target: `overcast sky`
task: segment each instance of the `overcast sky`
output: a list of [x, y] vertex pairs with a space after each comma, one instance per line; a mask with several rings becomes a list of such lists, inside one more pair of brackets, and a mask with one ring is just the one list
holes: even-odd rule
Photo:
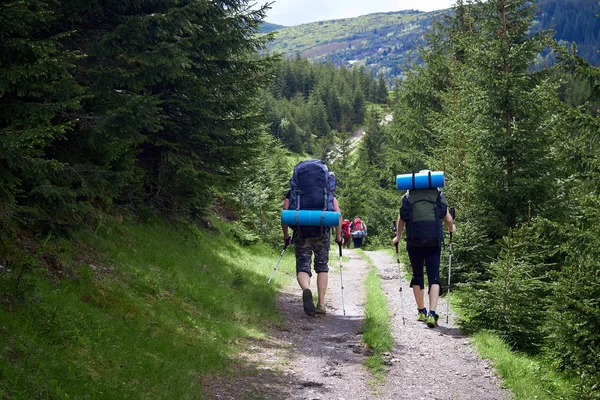
[[[455, 4], [455, 0], [423, 0], [419, 1], [411, 0], [272, 0], [273, 3], [265, 21], [276, 24], [290, 26], [306, 23], [325, 20], [355, 17], [372, 13], [415, 9], [423, 11], [431, 11], [449, 8]], [[264, 0], [257, 3], [263, 4], [269, 1]]]

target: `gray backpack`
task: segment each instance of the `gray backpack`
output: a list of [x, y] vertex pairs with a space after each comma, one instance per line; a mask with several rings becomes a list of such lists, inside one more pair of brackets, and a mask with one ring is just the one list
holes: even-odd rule
[[406, 224], [406, 238], [407, 244], [417, 247], [441, 247], [443, 239], [442, 220], [447, 215], [447, 204], [442, 199], [442, 192], [437, 188], [432, 189], [408, 190], [402, 199], [402, 206], [400, 210], [400, 217]]

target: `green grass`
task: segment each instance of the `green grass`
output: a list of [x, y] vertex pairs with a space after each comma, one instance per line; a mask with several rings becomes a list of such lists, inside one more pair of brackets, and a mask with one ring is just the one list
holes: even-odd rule
[[[575, 381], [557, 372], [541, 358], [514, 352], [506, 342], [495, 333], [487, 331], [482, 331], [471, 335], [471, 341], [480, 356], [490, 361], [496, 372], [503, 380], [503, 385], [512, 392], [516, 400], [527, 400], [531, 399], [544, 400], [571, 399], [579, 397], [575, 395]], [[465, 318], [463, 293], [457, 290], [452, 293], [452, 310], [457, 313], [461, 319]]]
[[372, 386], [377, 387], [381, 386], [386, 376], [387, 369], [384, 363], [384, 353], [391, 351], [393, 346], [392, 330], [390, 321], [391, 315], [388, 306], [387, 299], [381, 288], [381, 280], [378, 275], [376, 268], [372, 266], [372, 262], [368, 256], [361, 250], [357, 248], [356, 252], [371, 265], [365, 284], [366, 291], [365, 312], [365, 320], [361, 327], [363, 334], [363, 340], [372, 352], [366, 359], [366, 365], [373, 375], [374, 379]]
[[114, 399], [202, 399], [203, 379], [222, 371], [231, 371], [245, 338], [263, 338], [267, 327], [281, 320], [275, 306], [277, 286], [293, 274], [293, 255], [287, 251], [270, 286], [266, 283], [280, 252], [261, 246], [243, 247], [231, 241], [226, 226], [213, 221], [221, 232], [206, 233], [192, 226], [176, 227], [162, 223], [138, 225], [113, 222], [101, 225], [95, 233], [79, 233], [73, 243], [65, 240], [48, 241], [46, 250], [57, 256], [56, 270], [31, 262], [19, 278], [20, 267], [0, 276], [0, 398], [21, 399], [39, 398]]
[[541, 400], [570, 399], [575, 398], [573, 382], [559, 374], [539, 360], [533, 357], [512, 352], [510, 348], [502, 339], [491, 333], [481, 332], [473, 335], [473, 342], [477, 351], [483, 357], [491, 360], [494, 367], [504, 381], [505, 386], [511, 390], [516, 400], [523, 400], [536, 399]]
[[[570, 399], [575, 398], [575, 382], [563, 375], [558, 373], [541, 359], [523, 354], [514, 353], [508, 345], [502, 339], [490, 332], [481, 332], [472, 335], [472, 343], [480, 356], [490, 360], [497, 373], [502, 377], [505, 386], [513, 393], [516, 400], [528, 400], [532, 399], [545, 400]], [[372, 334], [375, 339], [367, 339], [365, 334], [365, 341], [371, 349], [380, 346], [383, 350], [378, 354], [383, 354], [387, 345], [387, 334], [383, 325], [384, 319], [389, 317], [386, 304], [373, 301], [368, 298], [366, 306], [368, 310], [372, 305], [377, 316], [372, 319], [379, 322], [372, 324], [377, 327]], [[371, 294], [376, 297], [382, 296], [379, 279], [375, 272], [372, 268], [367, 279], [367, 293]], [[375, 350], [368, 362], [372, 364], [368, 367], [381, 379], [385, 370], [380, 358]], [[461, 307], [461, 292], [453, 292], [452, 301], [453, 310], [462, 316]], [[356, 251], [365, 259], [371, 262], [369, 258], [360, 249]], [[400, 251], [400, 259], [405, 265], [409, 265], [407, 257], [403, 258]], [[395, 258], [395, 250], [384, 249]], [[365, 325], [366, 330], [370, 330], [366, 320]], [[404, 279], [411, 279], [405, 275]], [[373, 346], [370, 341], [374, 342]]]

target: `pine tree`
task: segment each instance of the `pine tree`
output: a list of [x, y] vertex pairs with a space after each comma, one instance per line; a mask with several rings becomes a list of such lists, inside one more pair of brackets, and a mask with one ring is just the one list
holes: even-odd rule
[[380, 74], [377, 85], [377, 100], [376, 102], [380, 104], [386, 104], [388, 99], [388, 87], [387, 83], [383, 74]]
[[431, 165], [445, 170], [453, 186], [447, 192], [458, 207], [463, 208], [462, 219], [472, 222], [462, 238], [471, 239], [463, 249], [464, 278], [485, 280], [485, 268], [481, 260], [494, 257], [499, 253], [494, 243], [512, 229], [536, 216], [550, 216], [555, 190], [556, 163], [552, 150], [557, 131], [555, 111], [558, 104], [557, 90], [559, 82], [552, 80], [548, 71], [533, 71], [528, 68], [536, 55], [550, 43], [548, 32], [540, 32], [532, 37], [528, 34], [533, 14], [532, 1], [499, 1], [458, 3], [456, 17], [441, 26], [433, 39], [449, 37], [451, 41], [436, 41], [428, 61], [437, 71], [437, 84], [432, 94], [433, 106], [429, 108], [428, 126], [435, 132]]
[[543, 328], [546, 303], [544, 294], [547, 287], [539, 272], [545, 270], [544, 261], [547, 251], [534, 229], [525, 228], [509, 232], [502, 240], [500, 255], [488, 267], [491, 279], [464, 294], [469, 298], [465, 326], [480, 330], [482, 326], [493, 330], [513, 347], [522, 351], [534, 352], [540, 349], [544, 343], [541, 327]]
[[[461, 77], [474, 83], [476, 93], [461, 92], [464, 96], [469, 96], [474, 123], [478, 128], [474, 135], [466, 140], [472, 144], [471, 153], [473, 157], [471, 169], [476, 201], [483, 206], [479, 218], [490, 225], [489, 237], [497, 238], [529, 217], [529, 207], [533, 207], [536, 212], [541, 212], [552, 193], [552, 186], [545, 177], [551, 172], [553, 163], [549, 151], [552, 142], [551, 127], [548, 123], [557, 99], [555, 95], [556, 87], [547, 77], [546, 72], [532, 73], [529, 69], [530, 63], [549, 41], [545, 32], [530, 38], [528, 34], [533, 16], [532, 2], [498, 0], [475, 3], [478, 9], [477, 32], [467, 38], [464, 67], [471, 70]], [[461, 80], [457, 85], [468, 83]]]
[[32, 222], [43, 221], [51, 225], [76, 221], [81, 211], [74, 202], [79, 194], [63, 182], [72, 173], [63, 162], [47, 156], [48, 149], [64, 138], [73, 128], [76, 122], [72, 112], [78, 109], [82, 91], [72, 75], [77, 57], [75, 52], [65, 51], [62, 41], [73, 32], [57, 29], [52, 1], [34, 0], [28, 2], [16, 1], [3, 2], [0, 6], [0, 138], [0, 205], [4, 210], [0, 215], [0, 220], [18, 210], [20, 217]]
[[90, 159], [94, 165], [122, 174], [123, 180], [104, 181], [105, 190], [124, 191], [127, 186], [117, 186], [124, 182], [136, 196], [163, 211], [202, 212], [211, 201], [213, 188], [226, 186], [241, 178], [247, 161], [255, 156], [263, 121], [259, 108], [258, 89], [267, 83], [267, 68], [271, 61], [256, 55], [268, 38], [255, 36], [266, 9], [249, 10], [247, 1], [211, 1], [199, 0], [177, 3], [164, 0], [150, 3], [137, 2], [123, 3], [94, 2], [85, 7], [65, 3], [63, 13], [80, 34], [71, 46], [85, 48], [88, 56], [79, 63], [77, 79], [90, 91], [84, 107], [91, 124], [82, 125], [60, 150], [61, 154], [82, 154], [72, 162], [84, 164]]

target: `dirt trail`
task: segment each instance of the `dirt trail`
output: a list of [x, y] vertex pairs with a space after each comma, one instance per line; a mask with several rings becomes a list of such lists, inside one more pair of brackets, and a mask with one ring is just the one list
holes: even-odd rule
[[[440, 327], [431, 329], [416, 321], [416, 306], [407, 282], [403, 282], [403, 313], [401, 312], [397, 262], [385, 252], [366, 252], [380, 273], [383, 288], [394, 316], [392, 320], [395, 345], [389, 357], [390, 363], [386, 384], [382, 387], [372, 387], [371, 376], [364, 366], [366, 350], [358, 332], [364, 317], [364, 281], [370, 266], [352, 250], [344, 250], [344, 255], [351, 258], [343, 263], [344, 304], [345, 316], [343, 312], [338, 253], [331, 253], [329, 287], [326, 299], [328, 315], [306, 316], [302, 310], [300, 289], [294, 281], [281, 295], [277, 303], [286, 321], [271, 332], [270, 339], [249, 344], [247, 350], [242, 354], [237, 376], [232, 379], [214, 378], [205, 382], [208, 399], [253, 399], [342, 400], [383, 399], [511, 399], [510, 392], [500, 388], [499, 382], [486, 362], [479, 359], [456, 327], [445, 325], [445, 315], [440, 318]], [[442, 300], [437, 310], [443, 314], [446, 305]], [[314, 293], [316, 289], [316, 281], [313, 276]]]
[[416, 321], [416, 304], [409, 284], [404, 278], [402, 285], [403, 291], [401, 296], [399, 289], [399, 270], [396, 260], [384, 252], [366, 252], [378, 269], [382, 282], [382, 288], [388, 298], [389, 307], [393, 313], [392, 321], [394, 338], [393, 361], [384, 390], [384, 399], [471, 399], [475, 400], [492, 399], [508, 399], [512, 397], [509, 391], [500, 388], [500, 381], [494, 374], [486, 360], [480, 359], [471, 347], [466, 337], [462, 335], [453, 322], [452, 315], [446, 325], [446, 304], [443, 298], [439, 300], [437, 312], [440, 314], [439, 327], [430, 330], [424, 323]]

